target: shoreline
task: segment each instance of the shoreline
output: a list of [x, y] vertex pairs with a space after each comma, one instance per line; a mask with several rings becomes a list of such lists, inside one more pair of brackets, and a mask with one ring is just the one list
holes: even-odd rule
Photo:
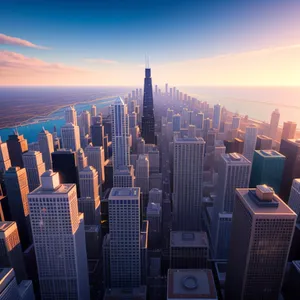
[[[115, 98], [119, 95], [109, 95], [111, 96], [106, 96], [98, 98], [92, 99], [94, 100], [82, 101], [77, 102], [66, 104], [68, 105], [63, 105], [59, 106], [55, 109], [48, 113], [44, 115], [34, 116], [19, 123], [14, 125], [4, 126], [6, 127], [0, 127], [0, 130], [5, 129], [12, 129], [24, 126], [30, 125], [35, 123], [39, 123], [38, 121], [36, 122], [29, 122], [37, 118], [46, 118], [50, 116], [52, 114], [63, 108], [70, 106], [74, 106], [80, 104], [86, 104], [91, 103], [96, 101], [100, 101], [106, 99]], [[62, 118], [57, 118], [60, 119]]]

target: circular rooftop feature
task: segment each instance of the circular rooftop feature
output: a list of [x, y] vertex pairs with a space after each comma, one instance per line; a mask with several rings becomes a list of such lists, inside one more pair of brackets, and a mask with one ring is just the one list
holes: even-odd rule
[[196, 277], [194, 276], [187, 276], [182, 279], [182, 284], [185, 289], [192, 290], [196, 289], [198, 286], [198, 282]]

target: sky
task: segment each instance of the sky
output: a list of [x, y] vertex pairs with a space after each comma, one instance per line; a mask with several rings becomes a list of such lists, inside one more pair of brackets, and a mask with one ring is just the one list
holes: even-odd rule
[[139, 86], [143, 85], [145, 55], [149, 55], [154, 83], [161, 85], [168, 81], [171, 85], [228, 86], [299, 86], [300, 78], [300, 0], [254, 0], [250, 1], [232, 0], [136, 0], [71, 0], [0, 0], [0, 86], [23, 85], [132, 85]]

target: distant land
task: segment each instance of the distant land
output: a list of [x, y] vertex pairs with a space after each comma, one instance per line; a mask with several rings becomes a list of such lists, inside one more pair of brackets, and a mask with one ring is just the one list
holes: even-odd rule
[[117, 87], [24, 87], [0, 87], [0, 128], [13, 127], [21, 124], [37, 116], [46, 116], [56, 110], [64, 106], [73, 105], [79, 102], [88, 102], [98, 98], [102, 98], [127, 93], [131, 91], [131, 88]]

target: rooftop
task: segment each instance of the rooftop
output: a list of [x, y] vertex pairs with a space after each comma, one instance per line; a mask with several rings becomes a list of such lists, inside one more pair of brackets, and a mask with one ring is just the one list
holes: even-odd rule
[[124, 101], [123, 100], [120, 96], [116, 98], [114, 102], [114, 105], [124, 105]]
[[140, 188], [137, 187], [133, 188], [128, 188], [122, 187], [124, 188], [118, 187], [114, 187], [116, 188], [112, 188], [109, 197], [109, 199], [116, 199], [133, 198], [139, 198], [140, 192]]
[[278, 152], [274, 150], [255, 150], [255, 152], [261, 156], [262, 156], [266, 158], [270, 158], [274, 157], [281, 158], [285, 158], [285, 156]]
[[227, 154], [221, 154], [222, 159], [229, 163], [234, 164], [240, 164], [242, 163], [247, 164], [251, 164], [249, 160], [242, 155], [238, 153], [231, 153]]
[[[288, 205], [283, 202], [276, 194], [274, 194], [272, 200], [268, 202], [269, 201], [261, 201], [255, 194], [257, 189], [239, 188], [236, 191], [238, 197], [244, 200], [245, 205], [253, 215], [271, 215], [284, 216], [288, 216], [296, 218], [296, 214], [290, 209]], [[271, 205], [274, 204], [276, 203], [276, 205]]]
[[284, 140], [294, 145], [298, 145], [296, 146], [300, 147], [300, 139], [287, 139], [289, 140]]
[[106, 300], [120, 300], [124, 299], [137, 300], [142, 300], [146, 299], [147, 290], [146, 286], [139, 286], [141, 287], [131, 288], [116, 288], [106, 289], [105, 295], [104, 298]]
[[170, 234], [170, 246], [173, 247], [208, 247], [208, 240], [206, 232], [194, 231], [189, 232], [187, 231], [171, 231]]
[[43, 189], [42, 185], [27, 195], [32, 195], [47, 194], [51, 195], [52, 194], [65, 194], [69, 193], [70, 190], [75, 186], [77, 186], [74, 184], [60, 184], [57, 188], [53, 190]]
[[190, 137], [174, 137], [174, 142], [177, 143], [194, 143], [196, 142], [201, 143], [205, 143], [203, 139], [204, 138]]
[[14, 221], [3, 221], [5, 222], [0, 222], [0, 232], [4, 232], [13, 225], [16, 224]]
[[169, 269], [168, 274], [167, 300], [174, 299], [218, 299], [214, 281], [212, 271], [208, 269], [183, 269], [177, 270], [173, 269]]

